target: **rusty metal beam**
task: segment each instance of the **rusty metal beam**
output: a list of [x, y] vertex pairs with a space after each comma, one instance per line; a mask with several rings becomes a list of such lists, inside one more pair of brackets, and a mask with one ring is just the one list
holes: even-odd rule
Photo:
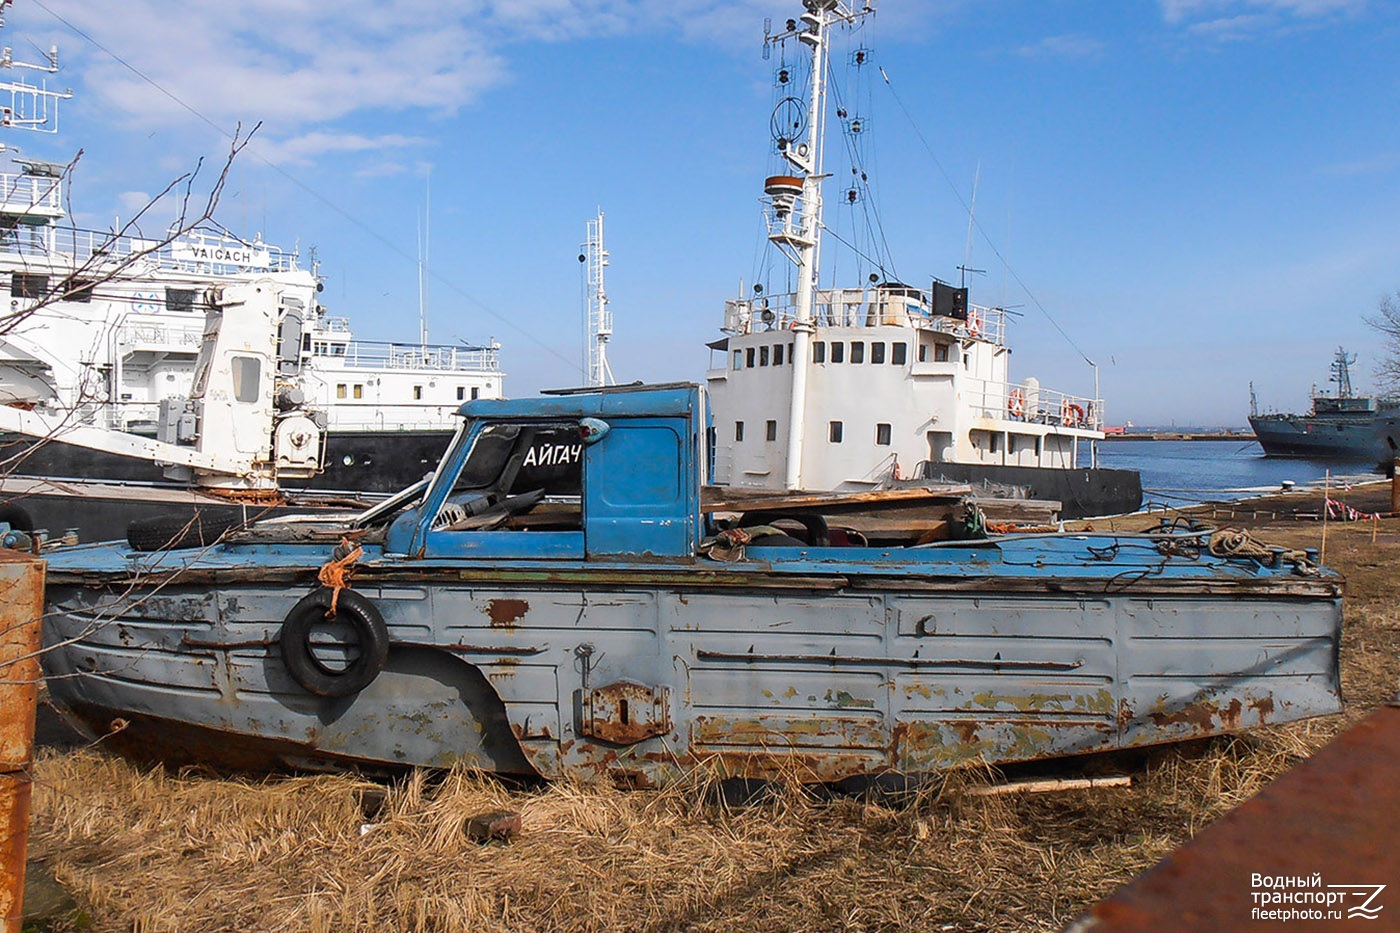
[[40, 626], [43, 604], [44, 563], [20, 552], [0, 549], [0, 933], [19, 933], [21, 928], [31, 786], [29, 771], [32, 760], [36, 706], [40, 676], [39, 652], [41, 647]]
[[[1377, 710], [1249, 800], [1196, 835], [1194, 839], [1072, 924], [1066, 933], [1133, 933], [1163, 930], [1233, 930], [1285, 919], [1312, 920], [1307, 929], [1343, 927], [1376, 911], [1383, 927], [1393, 929], [1400, 911], [1400, 848], [1395, 845], [1394, 815], [1400, 811], [1400, 707], [1394, 704]], [[1267, 911], [1321, 911], [1322, 917], [1295, 914], [1285, 918]]]

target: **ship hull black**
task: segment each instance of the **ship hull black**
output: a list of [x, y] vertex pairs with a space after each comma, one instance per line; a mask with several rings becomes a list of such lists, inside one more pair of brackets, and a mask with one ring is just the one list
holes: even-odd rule
[[0, 473], [5, 479], [0, 495], [0, 521], [46, 530], [53, 537], [74, 529], [82, 541], [122, 539], [130, 522], [162, 515], [201, 513], [205, 518], [238, 521], [308, 510], [353, 507], [356, 495], [386, 495], [413, 484], [435, 468], [453, 433], [449, 430], [409, 432], [340, 432], [327, 434], [324, 469], [316, 477], [283, 483], [287, 503], [272, 508], [224, 501], [197, 493], [166, 478], [161, 467], [147, 460], [9, 433], [0, 433]]
[[1100, 468], [1059, 469], [1034, 467], [947, 463], [928, 464], [924, 479], [976, 484], [988, 484], [1026, 488], [1030, 498], [1061, 501], [1061, 519], [1075, 519], [1135, 512], [1142, 506], [1141, 475], [1135, 470]]

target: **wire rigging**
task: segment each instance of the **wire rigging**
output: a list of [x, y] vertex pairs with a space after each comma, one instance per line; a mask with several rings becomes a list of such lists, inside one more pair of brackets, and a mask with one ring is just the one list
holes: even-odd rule
[[1008, 261], [975, 216], [966, 200], [943, 166], [906, 105], [894, 87], [892, 81], [884, 68], [880, 66], [879, 71], [893, 98], [906, 118], [943, 179], [953, 193], [958, 202], [969, 215], [972, 224], [1012, 278], [1046, 319], [1083, 360], [1090, 366], [1096, 365], [1044, 306]]

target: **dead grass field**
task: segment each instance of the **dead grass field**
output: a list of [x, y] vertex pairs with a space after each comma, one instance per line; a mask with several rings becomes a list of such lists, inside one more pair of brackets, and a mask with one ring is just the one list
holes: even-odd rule
[[[916, 792], [880, 798], [822, 794], [781, 786], [748, 805], [726, 804], [704, 780], [658, 792], [628, 792], [560, 784], [520, 790], [462, 772], [430, 780], [422, 774], [390, 789], [381, 812], [366, 817], [363, 797], [377, 788], [349, 777], [322, 777], [240, 781], [139, 769], [94, 750], [45, 754], [37, 764], [31, 854], [42, 860], [83, 906], [83, 919], [52, 928], [103, 931], [521, 931], [1056, 930], [1370, 710], [1393, 697], [1400, 675], [1400, 519], [1386, 519], [1373, 545], [1370, 523], [1329, 526], [1326, 562], [1348, 576], [1342, 663], [1346, 714], [1112, 762], [1134, 776], [1134, 787], [1015, 797], [973, 797], [960, 791], [989, 777], [968, 771]], [[499, 807], [520, 812], [523, 830], [513, 842], [477, 844], [462, 833], [465, 816]], [[1267, 542], [1299, 547], [1320, 543], [1319, 522], [1236, 522]], [[1388, 491], [1374, 487], [1348, 495], [1357, 508], [1388, 508]]]

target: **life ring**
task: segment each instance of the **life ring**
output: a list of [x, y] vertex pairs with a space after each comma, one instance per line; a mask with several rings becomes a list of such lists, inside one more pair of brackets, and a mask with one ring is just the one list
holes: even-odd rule
[[901, 467], [898, 460], [895, 459], [892, 466], [891, 479], [894, 481], [899, 481], [903, 479]]
[[966, 322], [966, 328], [968, 333], [972, 336], [980, 336], [982, 327], [980, 316], [976, 310], [973, 309], [968, 311]]
[[[349, 696], [359, 692], [372, 683], [388, 662], [389, 633], [381, 614], [369, 599], [353, 590], [342, 588], [338, 592], [328, 587], [319, 587], [301, 599], [286, 617], [279, 636], [280, 653], [288, 672], [294, 680], [309, 692], [319, 696], [336, 698]], [[315, 653], [311, 639], [313, 627], [329, 619], [333, 618], [352, 626], [358, 641], [358, 655], [343, 667], [326, 665]], [[330, 610], [334, 599], [336, 608], [333, 617]]]
[[1010, 393], [1008, 404], [1008, 410], [1012, 417], [1018, 419], [1023, 419], [1025, 412], [1025, 399], [1024, 394], [1020, 388], [1013, 388]]
[[1062, 404], [1061, 409], [1061, 420], [1063, 425], [1072, 427], [1082, 423], [1085, 415], [1084, 410], [1080, 405], [1073, 403], [1066, 399]]

